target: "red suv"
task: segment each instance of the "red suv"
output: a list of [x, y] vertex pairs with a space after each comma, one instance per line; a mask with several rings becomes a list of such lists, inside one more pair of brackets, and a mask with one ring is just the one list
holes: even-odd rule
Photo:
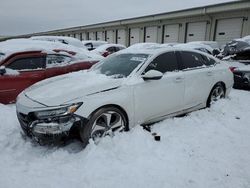
[[76, 57], [76, 53], [72, 51], [62, 50], [55, 49], [55, 50], [47, 52], [43, 50], [37, 51], [38, 50], [30, 51], [26, 51], [18, 52], [6, 55], [0, 51], [0, 103], [6, 104], [10, 103], [15, 102], [16, 98], [24, 89], [41, 80], [55, 76], [85, 69], [88, 69], [94, 64], [98, 61], [90, 58], [81, 59]]

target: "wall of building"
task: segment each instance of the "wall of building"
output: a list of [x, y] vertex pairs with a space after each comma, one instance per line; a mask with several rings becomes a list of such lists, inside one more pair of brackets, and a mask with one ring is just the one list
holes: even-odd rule
[[235, 38], [239, 38], [250, 34], [250, 1], [244, 1], [225, 3], [217, 5], [202, 7], [191, 9], [141, 17], [116, 21], [85, 26], [73, 28], [69, 28], [60, 30], [31, 34], [34, 35], [50, 35], [69, 36], [77, 38], [81, 40], [105, 40], [112, 43], [121, 43], [127, 46], [139, 42], [156, 42], [160, 43], [177, 42], [183, 43], [184, 42], [199, 40], [217, 40], [222, 46], [227, 40], [231, 40]]

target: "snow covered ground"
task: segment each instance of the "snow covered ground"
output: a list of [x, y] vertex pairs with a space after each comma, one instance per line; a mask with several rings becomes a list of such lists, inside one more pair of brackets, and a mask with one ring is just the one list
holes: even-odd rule
[[15, 107], [0, 105], [0, 188], [7, 188], [38, 188], [75, 187], [128, 188], [149, 188], [189, 188], [250, 188], [250, 92], [245, 91], [233, 90], [228, 99], [221, 100], [210, 108], [194, 112], [184, 117], [168, 119], [153, 126], [153, 131], [161, 136], [161, 142], [155, 141], [149, 132], [145, 131], [139, 126], [126, 133], [121, 133], [112, 138], [106, 137], [97, 146], [92, 143], [83, 151], [78, 141], [64, 147], [56, 148], [43, 147], [22, 138], [19, 132], [20, 128], [15, 115]]

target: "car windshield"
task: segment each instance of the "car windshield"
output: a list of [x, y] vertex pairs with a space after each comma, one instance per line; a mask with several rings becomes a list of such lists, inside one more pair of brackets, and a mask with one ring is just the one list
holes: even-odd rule
[[103, 60], [96, 66], [91, 70], [93, 70], [105, 75], [115, 77], [113, 78], [118, 78], [127, 77], [138, 65], [143, 63], [148, 59], [149, 55], [147, 54], [139, 54], [128, 53], [124, 54], [117, 54], [109, 57]]

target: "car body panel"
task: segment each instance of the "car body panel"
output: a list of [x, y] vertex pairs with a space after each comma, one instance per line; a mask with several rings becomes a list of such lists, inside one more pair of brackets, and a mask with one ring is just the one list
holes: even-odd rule
[[[72, 72], [81, 70], [88, 69], [94, 64], [98, 61], [86, 60], [79, 60], [73, 63], [69, 63], [62, 66], [56, 66], [47, 68], [30, 70], [22, 70], [18, 71], [19, 73], [15, 75], [10, 75], [6, 74], [4, 75], [0, 75], [0, 103], [8, 104], [9, 103], [15, 102], [16, 96], [26, 88], [32, 85], [37, 82], [51, 77], [60, 75]], [[10, 58], [6, 58], [6, 61], [1, 62], [1, 66], [4, 66], [8, 68], [8, 64], [9, 65], [14, 61], [22, 58], [39, 57], [44, 57], [46, 61], [46, 55], [45, 53], [37, 52], [28, 52], [30, 53], [25, 52], [24, 54], [20, 53], [14, 54], [12, 54]]]

